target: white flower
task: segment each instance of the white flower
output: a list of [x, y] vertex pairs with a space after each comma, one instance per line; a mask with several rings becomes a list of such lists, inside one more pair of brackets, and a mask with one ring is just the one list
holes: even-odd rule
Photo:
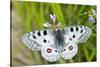
[[51, 24], [48, 22], [47, 22], [42, 25], [45, 27], [51, 27]]
[[96, 11], [93, 9], [91, 9], [92, 15], [95, 16], [96, 16]]

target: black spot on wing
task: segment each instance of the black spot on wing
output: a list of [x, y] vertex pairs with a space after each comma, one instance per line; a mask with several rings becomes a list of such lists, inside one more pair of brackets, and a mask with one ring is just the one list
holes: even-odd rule
[[82, 28], [82, 26], [79, 27]]
[[42, 41], [45, 43], [48, 41], [45, 39]]
[[83, 29], [81, 29], [80, 33], [84, 32], [83, 31]]
[[41, 36], [41, 34], [39, 30], [37, 33], [38, 36]]
[[75, 35], [73, 35], [73, 38], [75, 38]]
[[31, 32], [34, 34], [35, 32], [36, 31]]
[[76, 31], [80, 30], [78, 29], [80, 28], [76, 27]]
[[67, 51], [65, 50], [67, 49], [63, 49], [63, 50], [60, 51], [62, 52]]
[[73, 27], [70, 27], [70, 31], [73, 32], [74, 31]]
[[37, 36], [33, 35], [33, 38], [36, 39], [36, 37]]
[[54, 51], [57, 52], [57, 50]]
[[80, 33], [83, 33], [83, 31], [85, 27], [84, 26], [80, 26], [81, 30], [80, 29]]
[[44, 30], [43, 33], [43, 35], [47, 35], [47, 30]]

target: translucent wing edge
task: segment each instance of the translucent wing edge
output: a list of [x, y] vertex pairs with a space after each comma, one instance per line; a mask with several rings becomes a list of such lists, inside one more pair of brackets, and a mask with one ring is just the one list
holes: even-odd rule
[[29, 36], [32, 36], [28, 33], [24, 34], [22, 37], [22, 41], [25, 45], [26, 46], [34, 51], [37, 50], [37, 51], [40, 50], [40, 46], [38, 46], [38, 45], [35, 41], [30, 39]]
[[86, 27], [85, 28], [86, 32], [82, 35], [79, 37], [79, 43], [83, 43], [87, 41], [90, 37], [92, 33], [92, 30], [90, 28]]

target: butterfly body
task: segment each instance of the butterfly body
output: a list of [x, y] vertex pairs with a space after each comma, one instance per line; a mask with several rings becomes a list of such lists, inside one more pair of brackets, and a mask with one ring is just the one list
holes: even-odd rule
[[36, 31], [30, 32], [25, 34], [22, 39], [24, 44], [28, 47], [32, 49], [34, 51], [36, 50], [41, 51], [41, 54], [43, 58], [51, 62], [57, 61], [61, 57], [65, 59], [71, 59], [76, 55], [78, 51], [78, 47], [77, 45], [78, 43], [82, 43], [86, 41], [90, 36], [92, 31], [91, 29], [85, 26], [71, 26], [61, 29], [46, 29], [42, 31]]

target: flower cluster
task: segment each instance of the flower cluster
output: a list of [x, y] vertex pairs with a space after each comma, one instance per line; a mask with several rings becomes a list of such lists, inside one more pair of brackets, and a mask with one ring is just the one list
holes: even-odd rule
[[88, 11], [83, 13], [83, 14], [80, 15], [87, 15], [88, 17], [89, 22], [96, 23], [96, 15], [97, 15], [95, 10], [93, 9], [92, 9]]
[[50, 24], [49, 22], [44, 23], [43, 26], [46, 27], [50, 27], [59, 28], [61, 25], [61, 23], [57, 23], [56, 25], [56, 16], [57, 15], [53, 14], [54, 15], [50, 14], [50, 17], [53, 22], [53, 23]]

